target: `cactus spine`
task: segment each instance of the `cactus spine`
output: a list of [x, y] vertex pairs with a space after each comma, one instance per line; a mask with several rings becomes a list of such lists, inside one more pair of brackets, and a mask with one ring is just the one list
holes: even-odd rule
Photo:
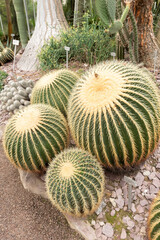
[[106, 63], [102, 63], [90, 69], [78, 82], [71, 95], [69, 103], [68, 118], [72, 136], [78, 146], [88, 151], [97, 157], [105, 167], [113, 170], [127, 168], [137, 165], [149, 155], [155, 149], [160, 137], [160, 101], [158, 88], [149, 74], [131, 63], [115, 61], [109, 61]]
[[96, 159], [88, 153], [82, 150], [78, 149], [68, 149], [56, 156], [56, 157], [51, 163], [48, 169], [46, 178], [46, 182], [47, 192], [50, 199], [53, 204], [62, 212], [66, 214], [74, 215], [79, 217], [89, 215], [93, 213], [98, 207], [101, 202], [103, 196], [104, 188], [104, 176], [103, 171], [100, 165]]
[[160, 238], [160, 190], [157, 196], [153, 201], [151, 206], [149, 215], [148, 220], [148, 236], [149, 240], [159, 240]]
[[59, 71], [48, 73], [50, 74], [45, 75], [36, 83], [34, 88], [33, 89], [31, 97], [31, 104], [40, 103], [48, 104], [60, 110], [65, 116], [67, 115], [67, 111], [68, 99], [72, 90], [73, 87], [78, 79], [78, 76], [73, 72], [69, 70], [59, 70]]
[[68, 144], [68, 129], [66, 120], [60, 112], [50, 106], [43, 104], [34, 104], [36, 105], [31, 105], [13, 115], [6, 126], [4, 135], [3, 144], [6, 154], [10, 161], [17, 167], [26, 170], [36, 172], [40, 172], [45, 170], [48, 164], [52, 159], [55, 155], [65, 148]]

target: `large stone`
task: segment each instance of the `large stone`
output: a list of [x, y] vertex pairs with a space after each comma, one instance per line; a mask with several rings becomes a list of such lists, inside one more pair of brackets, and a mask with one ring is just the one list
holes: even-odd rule
[[144, 177], [139, 171], [135, 178], [136, 182], [137, 182], [137, 186], [141, 186], [144, 180]]
[[127, 235], [125, 229], [123, 227], [120, 238], [122, 239], [126, 239]]
[[[21, 170], [19, 170], [20, 178], [22, 182], [24, 188], [29, 191], [33, 193], [37, 194], [45, 198], [48, 198], [46, 193], [45, 184], [45, 183], [38, 175]], [[96, 240], [97, 238], [95, 232], [95, 231], [86, 220], [87, 219], [82, 219], [71, 216], [64, 214], [66, 215], [64, 215], [68, 222], [71, 228], [75, 230], [84, 237], [85, 240]]]

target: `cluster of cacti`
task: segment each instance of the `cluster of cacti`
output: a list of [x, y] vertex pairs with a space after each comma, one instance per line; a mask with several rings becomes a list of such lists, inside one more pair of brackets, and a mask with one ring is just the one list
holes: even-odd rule
[[117, 33], [122, 29], [124, 21], [125, 21], [130, 9], [130, 2], [132, 1], [126, 1], [126, 7], [118, 20], [116, 20], [116, 0], [96, 0], [95, 3], [96, 8], [97, 12], [97, 13], [106, 26], [107, 29], [105, 30], [110, 34], [115, 34]]
[[157, 196], [153, 201], [151, 206], [149, 215], [148, 220], [148, 236], [149, 240], [159, 240], [160, 238], [160, 190]]
[[103, 196], [104, 188], [104, 176], [102, 168], [96, 159], [88, 153], [82, 150], [78, 149], [70, 149], [66, 150], [55, 157], [51, 163], [48, 169], [46, 179], [46, 185], [47, 191], [49, 198], [54, 205], [63, 213], [78, 216], [78, 217], [92, 214], [98, 207], [101, 202]]
[[18, 77], [16, 83], [15, 81], [11, 81], [6, 85], [4, 87], [0, 94], [0, 98], [1, 106], [2, 110], [10, 112], [16, 112], [17, 109], [21, 109], [26, 106], [30, 104], [30, 101], [32, 89], [34, 85], [33, 81], [31, 80], [23, 80], [22, 77]]
[[73, 88], [78, 79], [78, 76], [73, 72], [69, 70], [62, 70], [56, 71], [45, 75], [36, 83], [33, 89], [31, 99], [31, 104], [40, 103], [48, 104], [60, 110], [65, 116], [67, 115], [67, 111], [68, 99]]
[[69, 138], [67, 122], [63, 115], [57, 110], [48, 105], [44, 104], [37, 104], [33, 105], [30, 105], [14, 114], [8, 122], [4, 133], [3, 144], [6, 154], [10, 161], [18, 168], [25, 170], [36, 172], [41, 172], [45, 170], [51, 161], [54, 156], [66, 147], [67, 147]]
[[154, 150], [160, 138], [160, 96], [158, 88], [150, 75], [135, 65], [131, 63], [116, 61], [109, 61], [93, 67], [79, 80], [71, 95], [69, 102], [68, 117], [70, 129], [75, 142], [78, 146], [88, 151], [97, 157], [98, 160], [107, 168], [115, 170], [118, 169], [125, 169], [139, 164]]

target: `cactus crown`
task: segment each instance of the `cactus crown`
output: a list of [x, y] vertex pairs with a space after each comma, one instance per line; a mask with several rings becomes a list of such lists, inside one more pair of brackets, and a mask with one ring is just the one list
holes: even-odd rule
[[82, 150], [78, 149], [68, 149], [56, 156], [56, 157], [51, 163], [48, 169], [47, 174], [46, 180], [47, 192], [50, 199], [57, 208], [64, 213], [79, 216], [85, 216], [93, 213], [98, 207], [102, 199], [104, 188], [104, 175], [102, 169], [100, 165], [95, 158], [88, 153]]
[[65, 148], [68, 144], [68, 132], [67, 123], [65, 119], [61, 113], [57, 110], [49, 106], [41, 104], [31, 105], [18, 112], [11, 118], [6, 126], [3, 142], [4, 147], [6, 154], [11, 162], [17, 167], [25, 170], [39, 172], [44, 171], [49, 163], [55, 155]]
[[150, 210], [149, 216], [148, 219], [148, 236], [149, 240], [159, 240], [160, 238], [160, 190], [157, 196], [152, 203]]
[[88, 151], [94, 155], [108, 168], [114, 169], [118, 168], [129, 167], [136, 165], [148, 156], [153, 151], [159, 140], [160, 134], [160, 102], [158, 89], [150, 75], [145, 71], [130, 63], [114, 61], [109, 61], [93, 67], [79, 81], [72, 92], [69, 103], [68, 119], [72, 135], [77, 145]]
[[69, 70], [61, 70], [53, 72], [43, 76], [35, 85], [33, 89], [31, 99], [31, 103], [43, 103], [48, 104], [60, 110], [65, 116], [67, 115], [67, 111], [66, 110], [68, 102], [68, 98], [74, 85], [78, 79], [78, 76], [73, 72]]

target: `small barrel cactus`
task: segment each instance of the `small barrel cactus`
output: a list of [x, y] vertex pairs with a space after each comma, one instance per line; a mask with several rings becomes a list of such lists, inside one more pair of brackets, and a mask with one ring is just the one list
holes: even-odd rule
[[60, 70], [44, 75], [35, 85], [32, 92], [31, 99], [31, 104], [40, 103], [48, 104], [60, 110], [65, 116], [67, 115], [67, 111], [68, 99], [72, 90], [73, 87], [78, 79], [78, 76], [73, 72], [69, 70]]
[[75, 142], [78, 146], [88, 151], [97, 157], [106, 168], [114, 170], [130, 168], [138, 164], [145, 159], [156, 147], [160, 137], [160, 97], [158, 88], [150, 75], [150, 74], [131, 63], [115, 61], [109, 61], [93, 67], [79, 80], [72, 93], [69, 100], [68, 117], [70, 129]]
[[33, 81], [31, 80], [24, 80], [20, 77], [18, 77], [16, 82], [12, 81], [9, 82], [4, 88], [1, 92], [0, 95], [1, 109], [5, 111], [11, 112], [15, 112], [14, 113], [19, 109], [21, 109], [26, 106], [30, 104], [30, 100], [32, 89], [34, 85]]
[[2, 65], [6, 63], [7, 61], [7, 59], [3, 53], [4, 52], [0, 52], [0, 64]]
[[148, 220], [148, 236], [149, 240], [159, 240], [160, 238], [160, 190], [157, 196], [153, 201], [151, 206], [149, 215]]
[[2, 52], [5, 57], [8, 61], [12, 61], [14, 57], [14, 52], [9, 48], [4, 48]]
[[68, 129], [66, 120], [62, 114], [56, 109], [44, 104], [36, 104], [34, 105], [30, 105], [22, 110], [21, 110], [11, 117], [6, 126], [3, 141], [3, 145], [7, 156], [12, 163], [18, 168], [25, 170], [36, 172], [41, 172], [45, 170], [48, 164], [52, 159], [55, 155], [65, 148], [68, 144]]
[[104, 176], [102, 168], [97, 160], [87, 152], [79, 149], [68, 149], [56, 156], [51, 163], [48, 169], [46, 178], [46, 182], [47, 192], [50, 200], [59, 210], [65, 214], [68, 214], [78, 216], [78, 217], [92, 214], [98, 207], [101, 202], [103, 196], [104, 188]]

